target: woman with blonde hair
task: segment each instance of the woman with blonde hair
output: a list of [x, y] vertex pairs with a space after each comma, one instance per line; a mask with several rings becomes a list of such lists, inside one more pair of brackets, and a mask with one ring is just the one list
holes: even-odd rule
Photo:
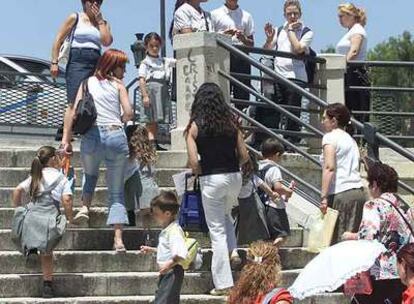
[[239, 279], [236, 285], [232, 290], [228, 299], [228, 304], [259, 304], [263, 303], [278, 304], [289, 304], [293, 303], [293, 298], [287, 290], [282, 288], [278, 288], [281, 278], [281, 263], [278, 248], [270, 242], [259, 241], [252, 243], [248, 251], [248, 263], [244, 266]]
[[[365, 11], [350, 3], [338, 5], [338, 15], [341, 26], [349, 30], [341, 39], [336, 46], [336, 53], [345, 55], [347, 61], [357, 60], [362, 61], [366, 60], [367, 52], [367, 33], [365, 29], [367, 18]], [[368, 91], [346, 91], [345, 94], [346, 106], [352, 111], [369, 111], [370, 107], [370, 96]], [[346, 87], [351, 86], [370, 86], [367, 71], [363, 66], [348, 66], [345, 79], [345, 83]], [[355, 118], [361, 121], [367, 121], [368, 117], [367, 115], [355, 115]]]

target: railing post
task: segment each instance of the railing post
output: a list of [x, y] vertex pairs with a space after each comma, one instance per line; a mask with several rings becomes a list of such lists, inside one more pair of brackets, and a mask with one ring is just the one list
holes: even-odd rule
[[222, 89], [227, 102], [230, 102], [230, 88], [228, 80], [218, 74], [219, 69], [227, 73], [230, 71], [230, 53], [217, 45], [217, 37], [227, 40], [231, 43], [230, 39], [217, 33], [201, 32], [192, 33], [177, 35], [174, 38], [173, 46], [176, 53], [177, 65], [177, 128], [171, 131], [171, 142], [172, 150], [186, 150], [185, 140], [183, 134], [190, 117], [190, 112], [195, 93], [202, 84], [206, 82], [213, 82], [218, 84]]
[[369, 123], [364, 123], [364, 127], [363, 132], [364, 138], [368, 145], [368, 157], [375, 160], [379, 160], [379, 143], [376, 136], [377, 129], [376, 128], [373, 124]]
[[345, 83], [344, 78], [346, 70], [346, 60], [345, 56], [337, 54], [318, 54], [318, 57], [322, 57], [326, 60], [326, 64], [319, 64], [319, 68], [317, 72], [317, 79], [319, 83], [326, 86], [327, 90], [322, 90], [320, 98], [330, 103], [336, 103], [338, 102], [344, 104], [345, 102]]

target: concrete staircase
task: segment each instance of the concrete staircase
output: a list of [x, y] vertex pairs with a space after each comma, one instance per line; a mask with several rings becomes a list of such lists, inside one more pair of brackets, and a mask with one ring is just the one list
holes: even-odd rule
[[[44, 303], [86, 303], [90, 304], [101, 303], [150, 303], [157, 286], [157, 268], [154, 256], [141, 255], [136, 249], [144, 242], [145, 234], [142, 228], [141, 219], [137, 218], [138, 228], [126, 228], [124, 240], [128, 250], [126, 254], [116, 254], [112, 249], [112, 230], [105, 226], [107, 209], [105, 205], [106, 190], [103, 173], [98, 182], [98, 189], [94, 201], [89, 225], [81, 228], [70, 228], [55, 253], [55, 288], [58, 298], [49, 300], [38, 298], [41, 294], [41, 282], [40, 265], [27, 266], [23, 257], [16, 250], [10, 240], [10, 225], [13, 212], [10, 196], [13, 188], [26, 177], [34, 154], [39, 142], [5, 145], [0, 140], [0, 303], [17, 303], [21, 304]], [[209, 270], [211, 259], [210, 239], [204, 234], [193, 234], [203, 246], [203, 268], [199, 271], [186, 273], [182, 291], [182, 303], [203, 303], [212, 304], [225, 303], [225, 297], [213, 297], [206, 294], [213, 286]], [[294, 228], [291, 236], [281, 251], [283, 266], [283, 286], [290, 286], [300, 271], [313, 256], [303, 248], [303, 231], [299, 228]], [[159, 155], [157, 178], [160, 188], [173, 188], [171, 175], [179, 171], [184, 167], [186, 159], [184, 153], [164, 152]], [[339, 294], [328, 294], [297, 302], [302, 304], [319, 303], [349, 303], [347, 299]], [[76, 209], [80, 206], [79, 198], [81, 174], [78, 172], [77, 189], [75, 199]], [[156, 240], [160, 230], [154, 223], [150, 238]], [[73, 165], [80, 168], [79, 153], [75, 153]]]

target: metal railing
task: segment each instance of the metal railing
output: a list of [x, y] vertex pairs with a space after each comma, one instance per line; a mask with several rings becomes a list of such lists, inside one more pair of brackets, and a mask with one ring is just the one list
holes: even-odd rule
[[[299, 94], [315, 104], [323, 110], [329, 103], [316, 96], [295, 83], [287, 79], [248, 55], [237, 47], [235, 47], [218, 38], [217, 41], [218, 45], [231, 53], [248, 62], [268, 77]], [[396, 152], [409, 160], [414, 162], [414, 155], [412, 152], [398, 144], [382, 134], [376, 131], [375, 127], [368, 123], [364, 124], [354, 118], [351, 118], [353, 125], [364, 134], [364, 137], [370, 147], [369, 152], [371, 157], [378, 159], [379, 154], [378, 151], [379, 146], [385, 146]], [[271, 100], [224, 71], [220, 70], [219, 74], [232, 83], [244, 89], [271, 108], [293, 120], [303, 127], [311, 131], [316, 136], [321, 137], [324, 133], [310, 124], [305, 122]], [[233, 108], [235, 113], [265, 133], [280, 140], [284, 144], [316, 165], [321, 167], [319, 160], [283, 138], [281, 135], [276, 133], [259, 122], [237, 109]], [[405, 190], [414, 195], [414, 188], [400, 181], [399, 185]], [[251, 103], [249, 100], [244, 103]], [[311, 190], [315, 193], [315, 188]], [[308, 136], [312, 134], [305, 134]], [[306, 186], [310, 185], [302, 184]]]

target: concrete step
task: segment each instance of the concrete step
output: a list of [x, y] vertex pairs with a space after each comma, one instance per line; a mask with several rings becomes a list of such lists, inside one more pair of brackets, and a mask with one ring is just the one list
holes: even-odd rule
[[[89, 212], [90, 219], [89, 222], [82, 224], [81, 228], [98, 228], [107, 227], [106, 223], [108, 212], [108, 207], [92, 207]], [[0, 208], [0, 229], [10, 229], [11, 227], [12, 218], [14, 214], [14, 208]], [[144, 228], [143, 220], [144, 220], [142, 215], [138, 212], [136, 215], [136, 225], [140, 228]], [[150, 215], [148, 222], [151, 228], [160, 228]], [[80, 208], [74, 208], [74, 215], [78, 212]]]
[[[97, 207], [107, 207], [107, 187], [96, 187], [93, 199], [92, 206]], [[0, 207], [13, 207], [12, 200], [12, 194], [15, 186], [11, 187], [0, 187]], [[74, 196], [74, 206], [77, 207], [81, 206], [81, 201], [82, 189], [76, 186]], [[170, 187], [160, 187], [161, 190], [174, 190], [174, 188]], [[22, 200], [26, 202], [30, 200], [26, 197]]]
[[[78, 297], [56, 298], [51, 299], [35, 298], [0, 298], [0, 304], [148, 304], [153, 303], [154, 297], [152, 296], [103, 296], [101, 297]], [[185, 304], [197, 304], [201, 303], [206, 304], [226, 304], [226, 297], [215, 297], [207, 295], [182, 295], [180, 298], [180, 303]]]
[[[113, 242], [113, 230], [110, 228], [81, 228], [77, 229], [70, 228], [66, 232], [62, 240], [59, 244], [56, 250], [74, 251], [93, 250], [112, 250]], [[128, 250], [137, 250], [140, 246], [144, 244], [146, 238], [147, 232], [142, 229], [136, 228], [125, 228], [123, 236], [125, 245]], [[11, 230], [5, 229], [7, 230], [0, 230], [0, 251], [14, 251], [17, 250], [11, 240]], [[285, 247], [301, 247], [303, 243], [303, 230], [298, 228], [293, 228], [290, 237], [286, 239]], [[211, 248], [210, 240], [207, 234], [201, 233], [190, 233], [190, 236], [196, 238], [200, 243], [203, 248]], [[155, 244], [160, 230], [158, 229], [152, 229], [150, 232], [150, 238]]]
[[[123, 296], [117, 297], [93, 297], [59, 298], [50, 299], [34, 298], [0, 298], [0, 304], [148, 304], [153, 303], [154, 296]], [[295, 301], [296, 304], [345, 304], [350, 303], [350, 300], [343, 295], [338, 293], [332, 293], [313, 297], [300, 301]], [[226, 297], [215, 297], [207, 295], [182, 295], [180, 298], [180, 303], [185, 304], [226, 304]]]
[[[74, 273], [81, 272], [85, 273], [96, 272], [153, 272], [158, 270], [156, 262], [155, 256], [151, 255], [145, 255], [136, 250], [131, 250], [124, 254], [118, 254], [113, 251], [56, 251], [54, 256], [55, 264], [55, 273]], [[40, 260], [33, 266], [27, 267], [25, 258], [18, 251], [0, 251], [0, 274], [28, 274], [41, 273], [40, 264]], [[287, 270], [303, 268], [315, 255], [306, 251], [304, 248], [281, 248], [280, 252], [282, 264], [282, 268]], [[203, 249], [203, 265], [202, 270], [208, 271], [211, 267], [212, 249]], [[246, 253], [246, 249], [239, 249], [240, 254], [244, 260]]]
[[[127, 273], [121, 272], [104, 273], [84, 273], [58, 274], [54, 277], [56, 297], [104, 296], [126, 296], [153, 295], [157, 288], [158, 276], [158, 272], [131, 272]], [[12, 274], [10, 275], [0, 275], [0, 294], [3, 297], [39, 297], [41, 294], [41, 288], [42, 276], [39, 274]], [[213, 288], [213, 286], [210, 272], [198, 272], [194, 273], [186, 272], [181, 293], [184, 294], [204, 294]], [[282, 277], [281, 286], [287, 287], [291, 285], [299, 273], [297, 270], [287, 270], [282, 272]]]
[[[0, 187], [15, 187], [21, 182], [28, 177], [31, 168], [25, 167], [16, 167], [12, 168], [8, 167], [0, 167]], [[171, 176], [184, 170], [182, 169], [169, 169], [158, 167], [156, 170], [155, 177], [157, 184], [161, 187], [173, 187], [174, 185], [172, 177]], [[106, 187], [106, 182], [105, 178], [106, 172], [106, 168], [101, 168], [99, 176], [97, 183], [97, 187]], [[82, 184], [82, 180], [83, 174], [81, 168], [75, 168], [76, 180], [75, 185], [80, 187]]]
[[[38, 148], [41, 147], [35, 144], [37, 148], [27, 148], [29, 147], [21, 148], [8, 148], [5, 146], [0, 146], [0, 167], [30, 167]], [[157, 165], [159, 167], [178, 168], [182, 168], [186, 167], [187, 155], [185, 151], [160, 151], [156, 153], [158, 154]], [[80, 157], [79, 149], [75, 148], [72, 159], [72, 165], [75, 167], [82, 167]]]

